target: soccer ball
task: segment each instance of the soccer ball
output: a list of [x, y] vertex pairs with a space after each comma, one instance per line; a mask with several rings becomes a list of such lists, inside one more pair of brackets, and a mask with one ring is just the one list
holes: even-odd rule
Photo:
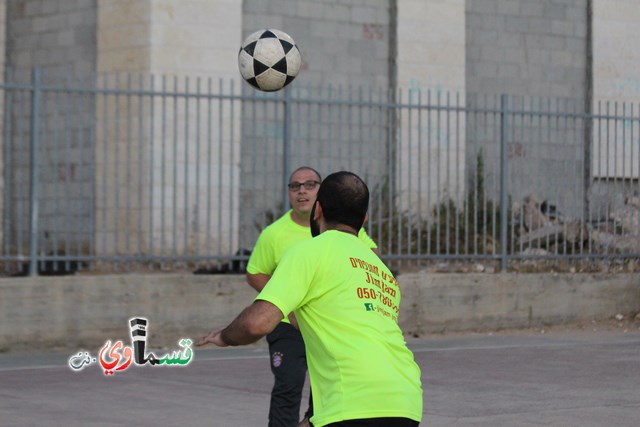
[[238, 55], [239, 70], [243, 78], [255, 88], [267, 92], [280, 90], [293, 81], [299, 71], [302, 61], [300, 53], [294, 41], [288, 34], [276, 29], [264, 29], [256, 32], [248, 36], [243, 42]]

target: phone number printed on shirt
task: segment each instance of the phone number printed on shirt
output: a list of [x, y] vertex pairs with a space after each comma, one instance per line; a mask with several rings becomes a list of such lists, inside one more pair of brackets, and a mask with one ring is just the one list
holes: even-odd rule
[[392, 299], [385, 295], [383, 293], [372, 288], [368, 288], [358, 287], [356, 290], [358, 298], [363, 299], [369, 299], [378, 300], [384, 305], [392, 309], [395, 313], [399, 313], [399, 309]]

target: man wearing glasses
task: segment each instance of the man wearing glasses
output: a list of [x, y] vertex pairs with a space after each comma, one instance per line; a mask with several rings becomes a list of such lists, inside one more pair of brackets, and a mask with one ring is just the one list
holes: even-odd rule
[[314, 398], [314, 414], [310, 420], [316, 427], [418, 427], [423, 415], [423, 395], [420, 369], [407, 345], [398, 323], [401, 290], [389, 269], [357, 236], [365, 220], [369, 199], [368, 186], [352, 172], [343, 171], [329, 175], [320, 186], [310, 214], [310, 230], [314, 238], [302, 241], [284, 253], [268, 283], [250, 306], [244, 309], [227, 327], [214, 329], [195, 344], [200, 346], [212, 343], [220, 347], [250, 344], [274, 330], [288, 313], [295, 312], [307, 346], [310, 377]]
[[[263, 289], [275, 270], [284, 252], [294, 244], [312, 238], [310, 227], [310, 216], [321, 181], [321, 176], [314, 168], [303, 166], [294, 171], [289, 178], [288, 193], [291, 209], [261, 232], [247, 265], [247, 282], [259, 292]], [[274, 386], [272, 390], [269, 415], [269, 427], [294, 427], [298, 425], [300, 405], [307, 367], [304, 342], [298, 329], [295, 318], [292, 313], [288, 319], [283, 319], [267, 337], [269, 348], [271, 370], [275, 378]], [[358, 237], [376, 252], [377, 246], [361, 227]], [[311, 398], [309, 406], [301, 425], [305, 425], [312, 412]]]

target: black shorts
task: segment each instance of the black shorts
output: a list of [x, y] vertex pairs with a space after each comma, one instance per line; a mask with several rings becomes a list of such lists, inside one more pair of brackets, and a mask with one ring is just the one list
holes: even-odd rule
[[384, 417], [380, 418], [373, 418], [361, 419], [345, 420], [325, 425], [324, 427], [415, 427], [419, 426], [419, 422], [417, 421], [406, 418], [390, 417]]

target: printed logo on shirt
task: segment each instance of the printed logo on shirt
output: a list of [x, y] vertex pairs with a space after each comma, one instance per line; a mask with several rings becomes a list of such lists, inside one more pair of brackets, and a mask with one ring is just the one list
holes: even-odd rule
[[364, 303], [364, 305], [366, 309], [366, 311], [374, 311], [374, 308], [372, 303]]

